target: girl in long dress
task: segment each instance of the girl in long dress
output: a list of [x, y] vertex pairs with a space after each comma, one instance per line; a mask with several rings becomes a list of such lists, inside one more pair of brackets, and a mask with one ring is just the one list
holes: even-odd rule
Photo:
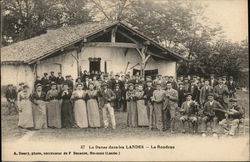
[[26, 84], [23, 88], [23, 90], [18, 93], [17, 98], [17, 104], [19, 112], [19, 116], [18, 125], [20, 128], [25, 128], [29, 129], [33, 127], [34, 127], [33, 119], [32, 108], [32, 104], [30, 100], [31, 95], [29, 91], [29, 88]]
[[87, 113], [88, 117], [89, 127], [99, 127], [101, 126], [100, 119], [99, 109], [97, 101], [98, 97], [98, 91], [96, 90], [94, 90], [94, 83], [91, 83], [89, 86], [89, 90], [87, 92]]
[[74, 109], [73, 109], [76, 125], [81, 128], [87, 128], [88, 126], [88, 122], [86, 106], [85, 97], [86, 99], [86, 93], [83, 89], [83, 85], [82, 84], [78, 84], [76, 85], [76, 89], [73, 93], [70, 99], [74, 101]]
[[145, 99], [144, 95], [143, 86], [141, 85], [138, 86], [138, 91], [136, 91], [135, 95], [137, 100], [136, 103], [137, 103], [138, 119], [138, 126], [148, 126], [149, 124], [147, 110], [147, 108], [145, 104]]
[[72, 103], [70, 99], [72, 95], [71, 89], [70, 91], [67, 83], [65, 83], [64, 85], [63, 83], [62, 90], [59, 94], [59, 98], [62, 99], [61, 108], [61, 123], [63, 128], [68, 128], [75, 127], [75, 124], [73, 114], [73, 107]]
[[32, 106], [33, 110], [34, 125], [34, 129], [40, 129], [47, 128], [47, 117], [46, 108], [46, 104], [45, 99], [46, 101], [46, 95], [42, 90], [42, 85], [37, 83], [35, 92], [32, 94], [31, 99], [31, 100], [33, 104]]
[[127, 106], [127, 123], [129, 127], [137, 127], [138, 123], [137, 114], [137, 107], [136, 103], [135, 92], [134, 87], [132, 83], [129, 84], [129, 89], [126, 94]]
[[56, 89], [57, 87], [56, 83], [52, 82], [54, 83], [51, 83], [51, 89], [47, 92], [46, 99], [50, 102], [47, 104], [48, 122], [48, 127], [53, 128], [61, 128], [61, 107], [60, 103], [58, 99], [59, 99], [59, 91]]

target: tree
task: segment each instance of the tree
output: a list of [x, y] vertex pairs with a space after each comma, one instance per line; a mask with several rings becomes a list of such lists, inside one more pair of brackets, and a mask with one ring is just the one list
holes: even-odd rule
[[92, 20], [89, 14], [90, 12], [86, 7], [87, 1], [83, 0], [73, 0], [69, 1], [65, 0], [8, 0], [2, 2], [3, 8], [3, 39], [2, 44], [5, 45], [30, 38], [41, 34], [46, 33], [47, 28], [56, 28], [60, 27], [64, 25], [73, 25], [81, 23], [90, 21]]

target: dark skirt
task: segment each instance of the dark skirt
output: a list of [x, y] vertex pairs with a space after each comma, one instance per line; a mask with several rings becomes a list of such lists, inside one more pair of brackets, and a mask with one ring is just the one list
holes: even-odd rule
[[138, 120], [137, 109], [137, 105], [136, 101], [127, 101], [127, 125], [130, 127], [137, 127], [138, 125]]
[[65, 128], [69, 128], [74, 126], [75, 125], [73, 114], [73, 106], [70, 100], [64, 100], [62, 101], [61, 112], [61, 117], [62, 127]]

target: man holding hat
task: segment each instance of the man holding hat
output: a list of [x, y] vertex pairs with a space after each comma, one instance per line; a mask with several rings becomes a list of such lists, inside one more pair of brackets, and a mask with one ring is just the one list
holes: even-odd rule
[[107, 83], [103, 83], [102, 86], [102, 88], [99, 93], [101, 98], [100, 99], [99, 104], [102, 109], [103, 114], [104, 128], [108, 128], [110, 122], [107, 114], [109, 114], [112, 126], [112, 129], [116, 129], [116, 124], [114, 110], [113, 108], [114, 104], [114, 100], [116, 97], [114, 93], [110, 88], [109, 90]]
[[182, 133], [186, 133], [185, 132], [184, 126], [186, 121], [191, 122], [192, 126], [193, 133], [195, 133], [196, 132], [198, 127], [197, 123], [198, 107], [198, 103], [192, 100], [192, 95], [191, 93], [187, 93], [186, 96], [186, 100], [182, 105], [180, 111], [182, 113], [182, 117], [180, 119], [181, 123]]
[[214, 87], [214, 93], [217, 101], [219, 101], [222, 106], [226, 109], [228, 108], [229, 92], [227, 85], [224, 84], [222, 78], [219, 78], [219, 84]]
[[236, 98], [236, 94], [235, 96], [237, 86], [235, 82], [235, 80], [234, 82], [232, 75], [231, 77], [230, 75], [229, 80], [227, 83], [228, 88], [229, 92], [229, 98]]
[[207, 124], [208, 122], [212, 122], [212, 131], [214, 136], [217, 136], [216, 131], [217, 133], [217, 128], [219, 117], [217, 112], [216, 114], [216, 110], [219, 111], [217, 110], [225, 111], [224, 107], [218, 102], [215, 99], [214, 101], [214, 96], [211, 92], [209, 95], [208, 93], [208, 100], [204, 105], [204, 107], [203, 111], [204, 117], [202, 119], [202, 123], [201, 128], [202, 136], [206, 136], [206, 134], [205, 134], [207, 130]]
[[233, 99], [234, 98], [230, 99], [230, 101], [232, 103], [232, 107], [230, 107], [226, 115], [228, 116], [228, 118], [223, 120], [219, 122], [219, 126], [223, 129], [226, 135], [234, 136], [239, 125], [240, 121], [242, 118], [244, 114], [244, 109], [240, 106], [237, 103], [237, 99]]

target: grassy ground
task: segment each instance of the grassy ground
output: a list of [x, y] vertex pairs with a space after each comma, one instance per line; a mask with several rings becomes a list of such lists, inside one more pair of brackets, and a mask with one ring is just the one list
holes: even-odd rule
[[[116, 112], [115, 115], [117, 124], [117, 128], [116, 130], [100, 128], [100, 129], [89, 128], [87, 129], [78, 129], [74, 128], [68, 129], [45, 129], [37, 131], [31, 136], [30, 140], [44, 140], [49, 141], [62, 140], [66, 140], [68, 139], [73, 140], [99, 138], [111, 139], [116, 138], [116, 139], [125, 138], [148, 138], [163, 137], [167, 137], [174, 136], [168, 132], [170, 131], [160, 132], [156, 130], [149, 131], [148, 128], [143, 127], [133, 128], [128, 128], [126, 125], [126, 113], [120, 112]], [[25, 135], [29, 131], [24, 129], [17, 128], [18, 117], [17, 115], [11, 116], [3, 115], [6, 110], [6, 102], [2, 102], [1, 106], [2, 116], [1, 120], [2, 120], [1, 124], [2, 128], [2, 136], [4, 141], [15, 140], [19, 139]], [[247, 118], [249, 115], [249, 102], [248, 93], [240, 91], [236, 93], [238, 94], [239, 104], [245, 108]], [[199, 136], [197, 135], [191, 135], [178, 133], [177, 136]], [[248, 119], [246, 123], [246, 131], [249, 131]], [[241, 131], [242, 133], [242, 128]]]

